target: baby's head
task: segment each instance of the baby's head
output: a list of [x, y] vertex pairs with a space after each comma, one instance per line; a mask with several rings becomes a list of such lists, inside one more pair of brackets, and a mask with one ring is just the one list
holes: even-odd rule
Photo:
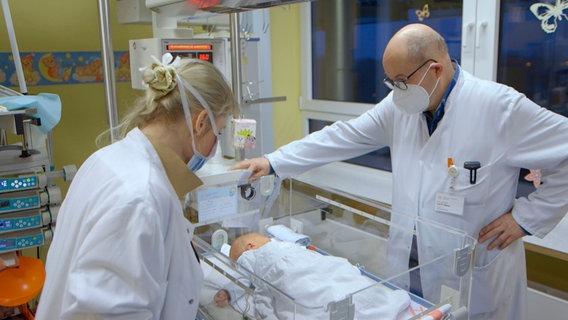
[[264, 236], [257, 233], [251, 233], [245, 234], [240, 236], [234, 240], [231, 246], [230, 253], [229, 255], [231, 259], [237, 261], [244, 251], [258, 248], [271, 241], [269, 237]]
[[228, 306], [231, 300], [231, 297], [229, 291], [225, 289], [221, 289], [215, 294], [214, 299], [215, 302], [218, 307], [224, 308]]

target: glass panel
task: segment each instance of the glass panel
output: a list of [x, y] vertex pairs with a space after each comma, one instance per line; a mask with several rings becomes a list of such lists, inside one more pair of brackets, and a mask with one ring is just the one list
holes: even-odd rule
[[387, 43], [394, 33], [406, 24], [420, 22], [428, 25], [439, 31], [446, 38], [451, 57], [459, 60], [461, 52], [462, 1], [424, 1], [368, 0], [328, 0], [312, 2], [312, 47], [313, 99], [365, 103], [376, 103], [388, 94], [389, 90], [383, 85], [384, 71], [382, 65], [382, 55]]
[[[221, 219], [202, 221], [203, 205], [200, 199], [189, 204], [196, 212], [200, 222], [195, 229], [193, 241], [203, 269], [204, 283], [200, 293], [198, 320], [244, 319], [348, 319], [344, 312], [351, 311], [353, 319], [417, 319], [439, 308], [450, 314], [447, 319], [463, 316], [469, 305], [473, 265], [472, 260], [477, 240], [462, 232], [408, 216], [401, 212], [391, 212], [388, 205], [362, 198], [334, 189], [322, 188], [294, 180], [279, 181], [275, 176], [274, 193], [264, 196], [258, 195], [252, 201], [262, 197], [255, 205], [240, 205], [252, 200], [238, 198], [239, 210], [227, 217], [225, 208], [217, 207], [205, 215], [225, 216]], [[396, 257], [407, 253], [406, 246], [390, 239], [409, 239], [414, 236], [428, 249], [420, 252], [420, 264], [411, 269]], [[418, 269], [420, 273], [423, 286], [423, 295], [419, 296], [411, 292], [409, 278]], [[252, 232], [259, 233], [275, 241], [256, 237], [240, 239], [257, 244], [251, 248], [239, 245], [238, 237]], [[204, 185], [192, 192], [196, 193], [218, 188], [204, 180]], [[232, 251], [234, 257], [249, 251], [235, 261], [229, 258]], [[411, 218], [415, 228], [405, 228]], [[253, 207], [257, 213], [253, 215], [248, 214]], [[255, 181], [252, 186], [258, 187], [261, 182]], [[219, 180], [206, 177], [210, 182]]]
[[[533, 1], [516, 1], [506, 0], [501, 2], [501, 11], [497, 81], [513, 87], [538, 104], [564, 116], [568, 116], [568, 24], [563, 14], [568, 14], [567, 6], [568, 1], [542, 1], [538, 4]], [[533, 183], [524, 178], [530, 172], [524, 168], [521, 172], [518, 195], [526, 195], [534, 190]]]

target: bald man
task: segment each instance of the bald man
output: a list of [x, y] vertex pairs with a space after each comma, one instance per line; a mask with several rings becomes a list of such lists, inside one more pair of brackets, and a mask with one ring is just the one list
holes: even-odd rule
[[[391, 151], [393, 186], [392, 221], [404, 228], [417, 230], [418, 238], [407, 232], [391, 231], [389, 244], [390, 262], [397, 272], [449, 251], [455, 244], [441, 236], [422, 230], [412, 217], [428, 219], [459, 229], [479, 241], [475, 254], [469, 319], [526, 319], [526, 269], [522, 237], [529, 233], [542, 238], [559, 223], [568, 210], [568, 119], [539, 106], [514, 89], [501, 84], [476, 78], [458, 65], [449, 55], [445, 41], [436, 31], [423, 24], [410, 24], [398, 31], [388, 43], [383, 56], [383, 66], [386, 74], [385, 83], [392, 91], [374, 107], [355, 119], [337, 122], [260, 158], [242, 161], [233, 168], [253, 170], [252, 180], [273, 171], [282, 178], [290, 177], [326, 163], [345, 160], [388, 146]], [[411, 273], [407, 288], [427, 298], [435, 296], [440, 279], [452, 278], [452, 269], [441, 266], [435, 270], [420, 270], [421, 274]], [[543, 185], [527, 197], [516, 198], [520, 168], [541, 169]]]

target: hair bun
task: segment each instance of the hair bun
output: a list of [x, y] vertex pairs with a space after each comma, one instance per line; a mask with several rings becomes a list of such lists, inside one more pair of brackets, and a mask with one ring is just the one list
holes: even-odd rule
[[176, 71], [174, 66], [170, 65], [166, 65], [154, 63], [148, 68], [143, 71], [142, 78], [145, 83], [149, 85], [149, 87], [160, 93], [160, 97], [166, 95], [170, 92], [175, 89], [177, 85], [176, 76]]

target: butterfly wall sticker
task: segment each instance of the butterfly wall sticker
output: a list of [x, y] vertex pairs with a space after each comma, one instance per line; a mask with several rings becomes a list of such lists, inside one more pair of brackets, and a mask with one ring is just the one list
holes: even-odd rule
[[428, 4], [425, 4], [421, 10], [417, 10], [415, 11], [419, 21], [423, 21], [425, 17], [427, 19], [430, 17], [429, 6]]
[[547, 3], [535, 3], [530, 6], [530, 10], [541, 22], [541, 27], [544, 32], [548, 33], [552, 33], [556, 31], [558, 23], [557, 21], [568, 20], [568, 17], [564, 11], [568, 8], [568, 0], [556, 0], [555, 4]]

